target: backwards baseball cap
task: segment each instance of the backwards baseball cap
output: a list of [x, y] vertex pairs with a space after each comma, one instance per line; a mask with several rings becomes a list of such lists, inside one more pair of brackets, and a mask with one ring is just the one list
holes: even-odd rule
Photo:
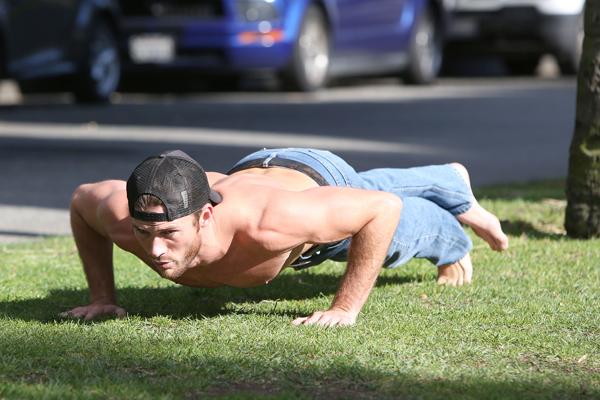
[[[171, 150], [146, 159], [135, 168], [127, 182], [127, 194], [130, 216], [137, 219], [150, 222], [172, 221], [191, 214], [200, 209], [210, 201], [214, 204], [221, 202], [221, 195], [210, 188], [206, 174], [202, 167], [186, 153], [180, 150]], [[165, 205], [166, 213], [149, 213], [135, 209], [135, 203], [141, 195], [151, 195], [159, 199]]]

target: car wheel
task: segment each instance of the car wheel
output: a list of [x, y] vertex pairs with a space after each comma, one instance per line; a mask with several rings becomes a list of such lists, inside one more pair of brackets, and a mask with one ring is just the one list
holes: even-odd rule
[[410, 84], [428, 84], [434, 81], [438, 75], [442, 64], [442, 37], [440, 27], [436, 21], [431, 9], [427, 8], [419, 15], [414, 28], [409, 45], [408, 64], [403, 76], [404, 82]]
[[530, 56], [524, 56], [517, 58], [506, 58], [504, 62], [509, 74], [513, 76], [528, 75], [534, 75], [540, 60], [540, 55], [532, 55]]
[[298, 37], [296, 40], [291, 61], [288, 67], [280, 74], [281, 82], [284, 89], [296, 91], [314, 91], [324, 86], [327, 82], [330, 57], [330, 38], [325, 17], [323, 13], [319, 7], [313, 5], [308, 8], [302, 23]]
[[84, 102], [103, 102], [108, 101], [110, 96], [117, 88], [119, 83], [121, 72], [121, 66], [116, 36], [110, 25], [105, 20], [97, 20], [91, 27], [86, 43], [86, 47], [83, 52], [75, 82], [74, 93], [77, 101]]
[[37, 81], [25, 80], [17, 80], [17, 83], [22, 94], [30, 94], [37, 93], [43, 91], [43, 89]]

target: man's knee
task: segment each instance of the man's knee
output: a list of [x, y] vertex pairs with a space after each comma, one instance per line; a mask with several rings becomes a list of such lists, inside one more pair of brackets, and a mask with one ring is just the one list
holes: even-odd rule
[[452, 162], [454, 163], [450, 163], [450, 164], [461, 176], [464, 180], [464, 181], [470, 185], [470, 179], [468, 171], [466, 167], [462, 164], [457, 162]]
[[462, 174], [468, 174], [468, 171], [464, 165], [458, 162], [453, 162], [449, 164], [456, 169]]

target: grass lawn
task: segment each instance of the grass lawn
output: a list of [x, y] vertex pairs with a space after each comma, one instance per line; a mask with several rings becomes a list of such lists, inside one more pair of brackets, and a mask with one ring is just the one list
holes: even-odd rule
[[562, 226], [565, 203], [561, 181], [540, 184], [489, 188], [479, 191], [484, 206], [497, 213], [511, 239], [511, 248], [502, 255], [491, 251], [475, 235], [472, 256], [475, 267], [475, 284], [464, 288], [436, 287], [435, 270], [429, 263], [416, 261], [397, 269], [383, 271], [355, 327], [331, 329], [290, 326], [292, 318], [329, 306], [344, 266], [331, 262], [303, 272], [288, 271], [267, 286], [250, 289], [192, 289], [165, 282], [133, 257], [119, 251], [116, 255], [116, 274], [120, 303], [131, 314], [125, 319], [88, 323], [60, 320], [57, 313], [87, 302], [86, 285], [72, 238], [54, 238], [31, 244], [0, 246], [0, 398], [194, 398], [300, 398], [357, 399], [367, 398], [482, 399], [505, 398], [600, 398], [600, 240], [575, 241], [565, 237]]

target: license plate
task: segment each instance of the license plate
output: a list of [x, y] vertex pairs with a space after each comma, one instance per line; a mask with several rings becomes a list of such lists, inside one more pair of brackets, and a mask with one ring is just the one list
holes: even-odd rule
[[450, 30], [453, 36], [460, 37], [464, 37], [468, 38], [477, 35], [479, 32], [479, 27], [474, 20], [466, 19], [462, 19], [456, 18], [453, 22]]
[[175, 44], [173, 36], [158, 34], [152, 34], [150, 35], [139, 35], [130, 37], [129, 42], [129, 51], [132, 61], [138, 63], [167, 63], [173, 60], [175, 56]]
[[504, 1], [477, 0], [457, 0], [453, 9], [461, 10], [468, 11], [466, 10], [481, 11], [490, 11], [499, 9], [506, 5]]

